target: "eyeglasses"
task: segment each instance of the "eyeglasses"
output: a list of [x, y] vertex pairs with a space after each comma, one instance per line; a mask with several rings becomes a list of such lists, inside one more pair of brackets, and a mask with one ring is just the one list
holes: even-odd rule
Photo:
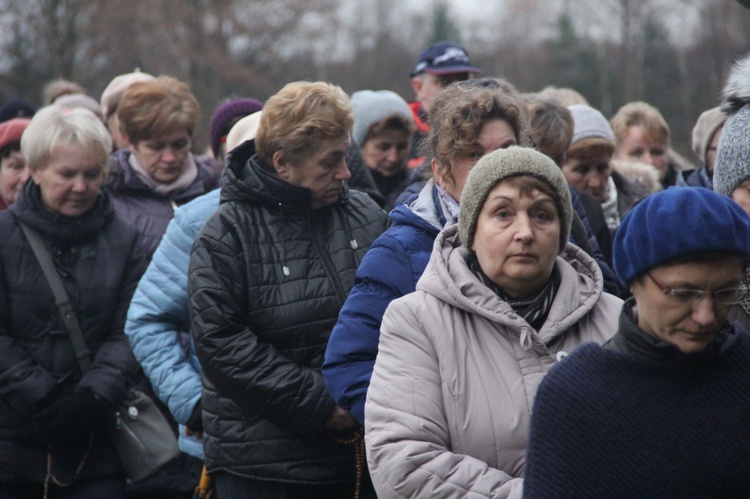
[[[675, 303], [684, 305], [697, 303], [706, 296], [706, 292], [700, 289], [674, 288], [667, 287], [657, 281], [650, 273], [645, 273], [664, 295], [665, 295]], [[732, 305], [740, 303], [748, 294], [748, 289], [743, 287], [731, 287], [717, 290], [711, 294], [711, 298], [714, 303], [725, 305]]]

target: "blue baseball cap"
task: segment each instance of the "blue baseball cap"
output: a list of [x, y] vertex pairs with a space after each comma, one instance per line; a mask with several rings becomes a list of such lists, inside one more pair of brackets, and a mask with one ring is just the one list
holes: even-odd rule
[[432, 74], [441, 75], [460, 73], [482, 73], [481, 69], [471, 66], [471, 61], [465, 49], [460, 45], [454, 42], [445, 41], [433, 43], [419, 55], [418, 61], [411, 75], [415, 76], [423, 72]]

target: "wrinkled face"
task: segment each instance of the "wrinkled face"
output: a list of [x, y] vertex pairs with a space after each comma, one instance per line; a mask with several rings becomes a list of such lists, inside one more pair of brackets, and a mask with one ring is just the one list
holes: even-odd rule
[[417, 101], [420, 101], [425, 112], [429, 115], [434, 99], [438, 93], [455, 81], [464, 81], [472, 78], [472, 74], [467, 72], [457, 73], [443, 75], [439, 75], [428, 73], [422, 73], [412, 78], [412, 87], [415, 93]]
[[29, 166], [33, 181], [40, 186], [42, 202], [44, 206], [50, 213], [72, 217], [80, 216], [90, 210], [95, 204], [105, 178], [104, 165], [85, 153], [81, 147], [76, 145], [61, 146], [50, 163], [41, 168], [37, 168], [32, 165]]
[[611, 174], [611, 154], [603, 152], [589, 155], [585, 158], [580, 159], [576, 158], [567, 158], [563, 165], [562, 170], [568, 182], [574, 187], [595, 196], [601, 202], [606, 201], [607, 195], [607, 187]]
[[538, 290], [546, 283], [550, 276], [559, 250], [561, 225], [554, 201], [550, 196], [534, 189], [529, 196], [523, 195], [518, 188], [505, 181], [500, 183], [490, 191], [478, 217], [473, 247], [482, 270], [491, 280], [512, 296], [521, 296]]
[[131, 151], [148, 175], [158, 182], [168, 184], [177, 180], [186, 168], [186, 161], [191, 145], [191, 138], [186, 130], [173, 132], [150, 140], [139, 141], [136, 145], [131, 144]]
[[29, 171], [24, 157], [17, 147], [8, 147], [0, 156], [0, 196], [8, 205], [14, 202], [23, 185], [29, 177]]
[[615, 152], [613, 157], [616, 159], [627, 160], [635, 160], [652, 165], [656, 168], [659, 174], [660, 181], [666, 176], [668, 165], [668, 137], [659, 137], [654, 134], [648, 134], [646, 129], [642, 126], [636, 125], [628, 128], [624, 137]]
[[309, 155], [299, 164], [294, 165], [289, 163], [281, 152], [276, 152], [273, 158], [274, 166], [280, 177], [292, 184], [309, 189], [312, 195], [312, 208], [315, 209], [336, 203], [341, 193], [344, 183], [350, 179], [351, 175], [345, 161], [346, 154], [349, 146], [349, 135], [345, 134], [339, 137], [320, 141], [320, 146], [317, 151]]
[[750, 178], [741, 183], [731, 194], [732, 199], [739, 204], [748, 215], [750, 215]]
[[512, 127], [505, 120], [493, 119], [485, 122], [480, 133], [471, 148], [466, 152], [457, 156], [450, 161], [451, 166], [450, 171], [453, 180], [441, 177], [437, 167], [437, 163], [433, 160], [433, 171], [437, 183], [459, 203], [464, 186], [470, 172], [482, 156], [497, 149], [510, 147], [517, 144], [516, 136]]
[[396, 175], [406, 168], [406, 164], [411, 150], [411, 135], [407, 130], [387, 129], [376, 135], [371, 136], [367, 139], [361, 149], [362, 158], [366, 166], [386, 177]]
[[714, 170], [716, 159], [718, 145], [721, 134], [723, 130], [723, 124], [714, 132], [712, 139], [707, 148], [706, 153], [706, 163], [707, 171], [709, 178], [712, 178]]
[[[723, 325], [731, 306], [716, 303], [711, 295], [718, 290], [739, 286], [743, 264], [740, 258], [729, 258], [725, 260], [706, 262], [694, 262], [656, 267], [648, 272], [651, 277], [644, 275], [634, 281], [631, 288], [637, 304], [638, 327], [647, 333], [675, 345], [684, 353], [697, 353], [705, 349]], [[689, 300], [683, 304], [667, 295], [660, 289], [659, 284], [665, 288], [703, 290], [706, 294], [700, 301]]]

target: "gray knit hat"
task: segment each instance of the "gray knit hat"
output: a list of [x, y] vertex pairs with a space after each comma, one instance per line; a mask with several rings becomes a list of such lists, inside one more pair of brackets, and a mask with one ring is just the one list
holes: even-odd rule
[[698, 158], [705, 166], [708, 147], [717, 129], [726, 121], [727, 116], [718, 106], [703, 112], [699, 117], [692, 131], [692, 148]]
[[405, 100], [397, 94], [388, 90], [363, 90], [352, 93], [351, 99], [354, 115], [354, 122], [352, 130], [352, 138], [358, 146], [362, 147], [372, 125], [387, 117], [398, 115], [413, 123], [413, 115]]
[[507, 178], [522, 175], [528, 175], [536, 177], [547, 183], [555, 194], [554, 199], [560, 218], [561, 227], [560, 236], [560, 252], [564, 248], [568, 240], [573, 214], [570, 192], [565, 178], [560, 168], [547, 156], [533, 149], [515, 146], [504, 149], [499, 149], [482, 157], [471, 171], [462, 192], [459, 219], [459, 234], [464, 247], [471, 250], [479, 214], [490, 191], [499, 183]]
[[600, 111], [589, 106], [583, 105], [572, 105], [567, 107], [573, 116], [574, 122], [574, 131], [571, 143], [571, 146], [580, 141], [589, 138], [599, 138], [609, 140], [614, 144], [615, 140], [614, 134], [609, 123]]
[[731, 68], [723, 93], [722, 109], [728, 114], [719, 142], [713, 179], [714, 190], [728, 196], [742, 183], [750, 178], [750, 57], [744, 57]]

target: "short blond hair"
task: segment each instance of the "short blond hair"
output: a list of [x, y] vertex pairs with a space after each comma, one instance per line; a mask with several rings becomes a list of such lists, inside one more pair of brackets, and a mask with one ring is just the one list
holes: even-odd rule
[[268, 99], [264, 106], [255, 141], [257, 153], [266, 166], [271, 167], [274, 154], [280, 151], [292, 165], [299, 165], [307, 155], [317, 152], [322, 140], [340, 137], [344, 135], [348, 136], [354, 121], [352, 108], [349, 97], [339, 86], [324, 82], [308, 82], [300, 81], [287, 84], [277, 93]]
[[21, 150], [29, 165], [41, 170], [45, 168], [54, 158], [61, 147], [72, 145], [80, 147], [84, 153], [101, 165], [105, 174], [108, 173], [108, 160], [112, 145], [111, 135], [102, 122], [93, 112], [84, 108], [67, 109], [54, 105], [43, 108], [37, 112], [24, 132], [21, 141]]
[[665, 119], [658, 109], [648, 103], [641, 101], [636, 101], [623, 105], [609, 121], [615, 136], [616, 147], [619, 147], [622, 141], [625, 137], [629, 128], [633, 126], [642, 126], [645, 130], [645, 135], [651, 137], [664, 140], [669, 144], [670, 136], [670, 129]]

